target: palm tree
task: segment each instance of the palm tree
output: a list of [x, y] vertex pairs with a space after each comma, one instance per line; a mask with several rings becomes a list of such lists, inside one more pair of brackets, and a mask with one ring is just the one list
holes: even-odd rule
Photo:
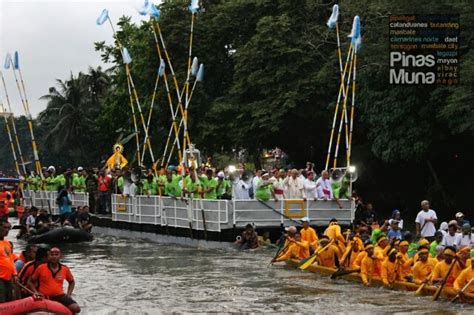
[[75, 78], [72, 73], [69, 79], [65, 81], [57, 80], [57, 87], [51, 87], [48, 94], [40, 98], [48, 101], [47, 108], [39, 116], [39, 122], [48, 130], [45, 137], [45, 141], [56, 154], [70, 154], [72, 158], [82, 160], [88, 159], [85, 155], [84, 145], [89, 142], [93, 133], [95, 126], [94, 120], [100, 112], [100, 99], [107, 89], [108, 85], [108, 77], [100, 68], [96, 69], [89, 68], [89, 74], [80, 73]]

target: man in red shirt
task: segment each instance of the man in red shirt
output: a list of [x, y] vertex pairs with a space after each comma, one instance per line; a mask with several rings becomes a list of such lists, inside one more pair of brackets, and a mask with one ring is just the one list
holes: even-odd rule
[[103, 170], [99, 172], [98, 184], [99, 196], [100, 200], [99, 213], [104, 214], [110, 213], [110, 199], [111, 197], [110, 192], [111, 176], [107, 175], [106, 175], [104, 170]]
[[[61, 253], [59, 248], [55, 247], [48, 252], [48, 263], [39, 265], [28, 281], [28, 285], [36, 294], [45, 296], [66, 306], [74, 313], [80, 313], [80, 308], [76, 301], [71, 298], [75, 285], [74, 278], [70, 270], [67, 266], [60, 263]], [[68, 283], [68, 287], [66, 295], [64, 292], [63, 285], [65, 279]]]

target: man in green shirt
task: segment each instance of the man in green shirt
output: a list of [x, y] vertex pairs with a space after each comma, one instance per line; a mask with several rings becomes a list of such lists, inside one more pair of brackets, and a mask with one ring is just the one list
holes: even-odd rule
[[182, 196], [182, 191], [180, 186], [179, 185], [179, 181], [174, 178], [173, 173], [172, 171], [167, 171], [165, 186], [164, 192], [165, 191], [166, 196], [174, 198], [178, 198]]
[[206, 171], [206, 175], [200, 178], [202, 183], [202, 187], [204, 194], [204, 199], [208, 199], [213, 200], [217, 199], [217, 189], [218, 183], [217, 179], [213, 177], [213, 170], [211, 169], [207, 169]]
[[73, 173], [72, 176], [72, 184], [73, 190], [74, 192], [78, 192], [80, 193], [85, 192], [86, 188], [86, 184], [85, 181], [87, 174], [82, 167], [78, 167], [78, 173]]
[[35, 175], [35, 173], [33, 172], [27, 177], [26, 181], [27, 185], [27, 190], [38, 191], [40, 182], [40, 177]]
[[232, 192], [231, 194], [232, 188], [232, 184], [231, 186], [230, 180], [226, 179], [225, 176], [224, 172], [220, 171], [217, 175], [218, 184], [217, 189], [217, 195], [218, 199], [226, 199], [230, 200], [232, 197]]
[[147, 178], [144, 180], [143, 185], [143, 193], [148, 196], [153, 196], [158, 195], [158, 190], [157, 179], [152, 175], [154, 174], [148, 174]]
[[271, 194], [274, 197], [273, 193], [272, 184], [269, 180], [269, 174], [267, 173], [264, 173], [259, 180], [258, 178], [255, 194], [256, 199], [259, 200], [266, 201], [270, 200]]
[[187, 198], [191, 198], [198, 199], [201, 197], [200, 194], [201, 189], [202, 189], [200, 180], [198, 179], [195, 171], [191, 170], [190, 175], [186, 176], [185, 181], [185, 185], [183, 188], [184, 193]]
[[443, 233], [440, 231], [436, 231], [434, 237], [434, 241], [430, 243], [430, 247], [429, 252], [432, 257], [436, 257], [437, 255], [436, 247], [442, 242], [443, 238]]
[[57, 184], [56, 179], [53, 174], [53, 169], [49, 168], [48, 169], [45, 173], [45, 185], [46, 191], [50, 192], [57, 191], [58, 187]]

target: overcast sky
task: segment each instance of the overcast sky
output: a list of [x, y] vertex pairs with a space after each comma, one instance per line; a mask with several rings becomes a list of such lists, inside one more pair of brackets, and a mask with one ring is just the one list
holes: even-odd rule
[[[87, 71], [88, 67], [102, 65], [99, 53], [94, 51], [94, 42], [104, 40], [109, 43], [113, 42], [111, 27], [106, 24], [98, 27], [95, 22], [102, 10], [106, 7], [112, 20], [115, 24], [121, 15], [133, 16], [136, 22], [141, 19], [136, 10], [141, 4], [142, 0], [0, 0], [0, 64], [7, 83], [8, 90], [13, 109], [15, 115], [23, 114], [23, 110], [12, 71], [3, 69], [5, 56], [7, 52], [13, 53], [16, 49], [20, 55], [20, 65], [26, 86], [27, 95], [29, 100], [31, 113], [35, 116], [46, 107], [46, 103], [38, 98], [48, 93], [49, 87], [54, 86], [56, 79], [67, 79], [71, 73], [76, 74], [80, 71]], [[4, 100], [3, 88], [0, 88], [2, 100]]]

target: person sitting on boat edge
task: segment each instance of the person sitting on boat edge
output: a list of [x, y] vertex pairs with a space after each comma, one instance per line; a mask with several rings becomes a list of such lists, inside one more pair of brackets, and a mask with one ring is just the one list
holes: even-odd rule
[[[38, 247], [34, 260], [27, 262], [18, 273], [18, 278], [21, 283], [26, 286], [28, 285], [28, 280], [35, 271], [40, 264], [47, 262], [48, 258], [48, 253], [49, 249], [45, 247]], [[20, 294], [24, 297], [29, 296], [32, 294], [26, 290], [22, 290]]]
[[431, 274], [437, 263], [436, 259], [429, 257], [429, 253], [428, 248], [424, 247], [419, 249], [418, 254], [419, 259], [418, 260], [413, 267], [413, 283], [420, 284], [428, 280]]
[[362, 260], [360, 266], [360, 274], [363, 284], [367, 286], [370, 286], [371, 279], [374, 277], [379, 277], [381, 272], [376, 263], [375, 262], [376, 258], [374, 254], [374, 246], [369, 242], [365, 247], [366, 256]]
[[240, 249], [255, 249], [259, 247], [258, 239], [258, 235], [254, 228], [252, 224], [250, 224], [250, 223], [246, 225], [245, 229], [242, 233], [241, 237], [236, 240], [235, 244], [240, 245]]
[[46, 209], [40, 209], [37, 217], [35, 221], [35, 227], [34, 234], [41, 234], [49, 231], [54, 226], [54, 222], [52, 221], [51, 217]]
[[277, 257], [272, 260], [272, 262], [280, 262], [285, 261], [291, 259], [295, 259], [300, 260], [309, 257], [309, 243], [306, 241], [302, 241], [300, 232], [296, 232], [293, 237], [287, 235], [287, 240], [289, 243], [287, 250], [282, 253]]
[[91, 232], [92, 227], [90, 214], [89, 213], [89, 207], [87, 206], [79, 206], [76, 211], [71, 214], [64, 222], [63, 226], [71, 226], [78, 229], [84, 230], [88, 232]]
[[474, 292], [474, 280], [473, 282], [474, 276], [474, 249], [470, 249], [470, 263], [458, 276], [454, 282], [453, 286], [455, 290], [459, 292], [471, 281], [470, 285], [469, 286], [464, 292], [473, 294]]
[[[62, 304], [69, 308], [74, 313], [79, 313], [81, 310], [77, 302], [72, 299], [72, 295], [75, 285], [74, 278], [69, 268], [60, 262], [61, 256], [61, 252], [59, 248], [55, 247], [49, 250], [48, 257], [48, 262], [39, 266], [35, 271], [28, 281], [29, 288], [38, 295], [47, 297], [52, 300]], [[68, 283], [67, 293], [65, 295], [63, 288], [63, 283], [65, 279]]]
[[38, 248], [37, 245], [33, 244], [27, 244], [24, 250], [20, 253], [19, 257], [15, 261], [15, 267], [18, 273], [19, 273], [22, 268], [26, 263], [35, 259], [36, 253]]
[[29, 215], [26, 220], [26, 232], [27, 234], [31, 234], [34, 232], [36, 224], [36, 220], [38, 213], [38, 208], [34, 207], [32, 207], [29, 212]]

